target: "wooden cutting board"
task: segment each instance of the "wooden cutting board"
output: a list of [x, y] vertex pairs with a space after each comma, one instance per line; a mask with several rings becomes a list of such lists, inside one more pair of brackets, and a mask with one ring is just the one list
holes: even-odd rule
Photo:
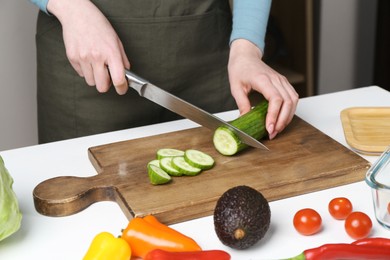
[[357, 152], [370, 155], [380, 155], [390, 144], [390, 107], [353, 107], [342, 110], [340, 114], [341, 119], [346, 140], [349, 146]]
[[[239, 185], [248, 185], [258, 190], [270, 201], [289, 197], [363, 180], [370, 163], [362, 158], [296, 116], [286, 130], [272, 141], [264, 140], [270, 151], [251, 148], [235, 156], [227, 157], [218, 154], [212, 144], [212, 131], [202, 127], [88, 148], [89, 157], [98, 174], [94, 176], [83, 178], [72, 176], [63, 176], [47, 180], [41, 183], [34, 189], [33, 194], [36, 210], [42, 214], [52, 216], [63, 216], [76, 213], [99, 201], [117, 201], [127, 218], [153, 214], [166, 224], [175, 223], [213, 214], [216, 201], [229, 188]], [[174, 177], [172, 182], [164, 185], [154, 186], [150, 184], [146, 168], [147, 163], [155, 157], [158, 148], [197, 149], [210, 154], [216, 161], [215, 167], [194, 177]]]

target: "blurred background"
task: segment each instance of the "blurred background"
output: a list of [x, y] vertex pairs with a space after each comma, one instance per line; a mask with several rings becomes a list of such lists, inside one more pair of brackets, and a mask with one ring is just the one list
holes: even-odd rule
[[[376, 85], [390, 90], [389, 76], [390, 72], [390, 23], [389, 19], [390, 9], [390, 1], [386, 0], [273, 0], [266, 38], [265, 61], [288, 78], [302, 97], [328, 93], [367, 86]], [[3, 0], [1, 5], [0, 16], [0, 151], [37, 144], [36, 77], [35, 26], [38, 9], [27, 0], [23, 1]]]

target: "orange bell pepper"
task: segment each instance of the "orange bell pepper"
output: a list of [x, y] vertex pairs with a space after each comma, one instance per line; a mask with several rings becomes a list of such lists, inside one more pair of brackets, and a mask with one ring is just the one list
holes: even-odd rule
[[155, 216], [151, 215], [148, 215], [143, 217], [143, 219], [147, 222], [153, 225], [157, 228], [161, 230], [163, 230], [169, 232], [173, 232], [173, 233], [178, 235], [182, 235], [181, 233], [175, 230], [160, 222]]
[[203, 249], [191, 238], [161, 223], [154, 216], [147, 216], [143, 218], [137, 217], [130, 220], [128, 226], [123, 231], [121, 237], [128, 242], [131, 248], [133, 256], [144, 258], [147, 254], [149, 252], [155, 249], [160, 249], [172, 252], [195, 251], [199, 251]]

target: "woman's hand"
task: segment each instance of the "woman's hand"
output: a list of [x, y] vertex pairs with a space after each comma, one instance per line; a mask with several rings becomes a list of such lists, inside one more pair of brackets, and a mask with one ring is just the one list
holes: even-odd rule
[[266, 128], [271, 140], [286, 127], [291, 121], [294, 116], [299, 97], [295, 90], [284, 76], [281, 75], [262, 61], [262, 54], [259, 48], [247, 40], [239, 39], [232, 42], [231, 47], [228, 67], [229, 77], [232, 95], [236, 101], [238, 107], [241, 115], [247, 112], [252, 108], [248, 97], [249, 93], [254, 90], [260, 93], [269, 101], [269, 105], [266, 120]]
[[47, 7], [48, 11], [57, 17], [61, 23], [63, 30], [63, 35], [67, 56], [72, 66], [80, 76], [85, 78], [86, 83], [91, 86], [95, 86], [99, 92], [107, 92], [112, 82], [118, 94], [125, 94], [128, 88], [124, 68], [130, 68], [130, 64], [125, 53], [123, 46], [119, 38], [110, 23], [97, 7], [90, 0], [49, 0]]

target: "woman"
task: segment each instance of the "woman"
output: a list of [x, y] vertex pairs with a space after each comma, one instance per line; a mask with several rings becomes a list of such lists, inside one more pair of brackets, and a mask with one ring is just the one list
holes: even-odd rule
[[[242, 115], [251, 109], [248, 95], [252, 90], [260, 93], [270, 102], [265, 126], [271, 139], [284, 129], [294, 115], [298, 99], [298, 95], [286, 79], [266, 65], [262, 60], [265, 33], [270, 7], [270, 0], [241, 0], [233, 2], [233, 20], [228, 0], [118, 0], [114, 1], [96, 0], [30, 0], [42, 8], [38, 18], [36, 38], [38, 70], [38, 115], [39, 139], [41, 143], [160, 122], [178, 118], [175, 114], [141, 97], [133, 90], [128, 91], [124, 70], [126, 67], [156, 85], [212, 113], [238, 108]], [[97, 91], [84, 85], [95, 86]]]

